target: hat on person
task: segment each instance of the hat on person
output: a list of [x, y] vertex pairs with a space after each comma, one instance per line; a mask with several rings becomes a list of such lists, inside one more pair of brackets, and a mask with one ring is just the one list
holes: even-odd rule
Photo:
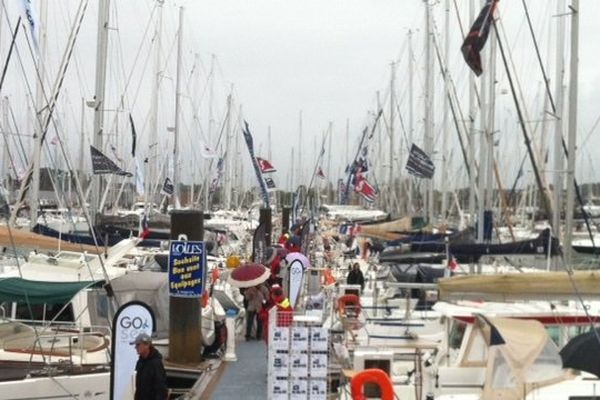
[[151, 336], [146, 333], [140, 333], [135, 339], [134, 341], [130, 342], [130, 345], [138, 345], [142, 343], [152, 343], [152, 341]]

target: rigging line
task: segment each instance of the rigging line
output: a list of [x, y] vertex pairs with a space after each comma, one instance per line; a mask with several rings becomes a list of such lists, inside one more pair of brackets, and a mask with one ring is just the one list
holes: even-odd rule
[[[552, 206], [542, 179], [539, 169], [538, 169], [532, 144], [524, 120], [523, 112], [519, 103], [515, 89], [515, 84], [509, 69], [507, 59], [502, 41], [499, 34], [495, 34], [496, 37], [509, 83], [510, 85], [512, 96], [514, 101], [526, 147], [533, 169], [535, 177], [542, 199], [542, 203], [549, 219], [552, 214]], [[492, 17], [492, 21], [495, 31], [498, 32], [496, 19]]]
[[[531, 23], [527, 6], [524, 0], [522, 0], [530, 30], [535, 47], [538, 60], [544, 80], [548, 97], [551, 104], [553, 117], [557, 118], [554, 100], [549, 87], [549, 79], [548, 79], [544, 68], [534, 32]], [[589, 237], [592, 243], [592, 247], [596, 248], [588, 216], [583, 207], [584, 206], [583, 197], [582, 198], [580, 187], [575, 177], [574, 180], [574, 184], [577, 200], [579, 204], [581, 212], [584, 218]], [[566, 143], [563, 136], [561, 134], [561, 142], [564, 154], [568, 159], [568, 151]], [[592, 132], [600, 121], [600, 116], [592, 130]]]
[[549, 85], [550, 81], [547, 75], [541, 56], [538, 44], [534, 30], [531, 21], [529, 12], [528, 7], [525, 0], [521, 0], [525, 12], [526, 18], [531, 35], [535, 50], [538, 62], [542, 73], [547, 95], [551, 106], [553, 115], [556, 117], [556, 108], [555, 104]]
[[[18, 19], [14, 32], [12, 36], [11, 43], [3, 68], [2, 75], [0, 79], [0, 92], [1, 92], [3, 85], [7, 72], [10, 60], [11, 59], [13, 50], [15, 46], [15, 41], [21, 24], [20, 23], [22, 18], [21, 15]], [[5, 11], [6, 13], [6, 8]]]
[[[469, 164], [469, 160], [459, 124], [457, 118], [455, 107], [452, 97], [450, 93], [450, 87], [454, 87], [453, 82], [449, 74], [447, 66], [445, 65], [441, 55], [437, 38], [437, 34], [433, 34], [433, 41], [436, 54], [441, 73], [448, 83], [448, 89], [446, 94], [452, 115], [460, 145], [463, 158], [468, 177], [472, 176], [471, 175], [471, 169]], [[434, 29], [435, 27], [435, 20], [434, 22]]]
[[[27, 157], [27, 153], [24, 147], [21, 135], [19, 133], [14, 140], [16, 144], [18, 139], [18, 147], [19, 145], [21, 151], [17, 153], [19, 153], [21, 160], [23, 166], [27, 166], [28, 161]], [[19, 129], [18, 128], [16, 119], [10, 102], [8, 102], [8, 109], [15, 131], [15, 133], [18, 133]]]
[[[133, 77], [133, 74], [137, 65], [141, 58], [140, 54], [144, 44], [144, 40], [141, 40], [134, 58], [134, 62], [130, 70], [124, 85], [124, 87], [119, 97], [121, 98], [120, 102], [123, 103], [123, 99], [127, 99], [127, 92]], [[125, 75], [125, 70], [123, 62], [123, 52], [120, 31], [117, 27], [117, 41], [119, 45], [117, 47], [120, 54], [122, 74]], [[147, 37], [147, 36], [153, 16], [156, 10], [157, 5], [155, 4], [151, 12], [142, 37], [143, 38]], [[128, 109], [132, 109], [136, 102], [141, 88], [142, 79], [140, 77], [140, 81], [134, 95], [133, 102]], [[116, 125], [118, 124], [118, 113], [116, 113], [111, 122], [111, 129], [116, 129]], [[142, 71], [142, 77], [148, 67], [149, 63], [147, 62], [150, 56], [150, 52], [149, 51], [144, 63], [144, 67]], [[118, 21], [116, 17], [113, 20]]]
[[580, 147], [584, 147], [584, 146], [590, 138], [592, 134], [596, 129], [600, 123], [600, 116], [598, 116], [598, 117], [592, 126], [592, 127], [588, 133], [587, 134]]
[[[48, 115], [43, 126], [42, 141], [47, 133], [49, 125], [52, 122], [58, 136], [58, 131], [53, 114], [66, 74], [67, 69], [70, 63], [74, 47], [90, 0], [81, 0], [78, 10], [79, 18], [76, 22], [71, 31], [68, 44], [65, 50], [58, 80], [55, 84], [53, 97], [48, 105]], [[67, 153], [62, 141], [59, 140], [60, 148], [67, 165], [67, 168], [75, 179], [75, 185], [86, 221], [90, 227], [90, 232], [96, 249], [99, 254], [100, 251], [94, 229], [91, 226], [89, 214], [86, 208], [81, 185], [77, 174], [73, 174], [73, 170]], [[103, 262], [102, 257], [98, 257], [105, 277], [109, 282], [108, 275]], [[30, 51], [32, 51], [31, 45], [28, 40]], [[31, 178], [31, 174], [29, 174], [29, 179]]]

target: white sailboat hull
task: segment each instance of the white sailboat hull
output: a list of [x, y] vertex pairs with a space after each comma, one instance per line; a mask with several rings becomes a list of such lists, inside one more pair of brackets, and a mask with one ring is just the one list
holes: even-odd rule
[[0, 382], [0, 400], [34, 400], [51, 399], [55, 400], [68, 399], [103, 400], [109, 400], [110, 396], [110, 372], [104, 372], [102, 373], [58, 376], [52, 377], [28, 378], [23, 380]]

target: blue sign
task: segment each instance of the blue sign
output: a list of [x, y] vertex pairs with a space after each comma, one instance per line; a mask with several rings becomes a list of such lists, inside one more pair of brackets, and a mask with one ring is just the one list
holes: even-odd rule
[[172, 297], [199, 297], [202, 295], [206, 264], [206, 254], [205, 243], [201, 241], [171, 241], [169, 249], [169, 292]]

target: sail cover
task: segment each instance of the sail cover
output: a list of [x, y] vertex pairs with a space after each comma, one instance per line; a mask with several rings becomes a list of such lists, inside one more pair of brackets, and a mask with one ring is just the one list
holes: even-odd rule
[[103, 281], [54, 282], [28, 280], [14, 277], [16, 278], [8, 278], [0, 280], [0, 302], [16, 302], [32, 304], [63, 304], [68, 303], [79, 291], [99, 284]]

